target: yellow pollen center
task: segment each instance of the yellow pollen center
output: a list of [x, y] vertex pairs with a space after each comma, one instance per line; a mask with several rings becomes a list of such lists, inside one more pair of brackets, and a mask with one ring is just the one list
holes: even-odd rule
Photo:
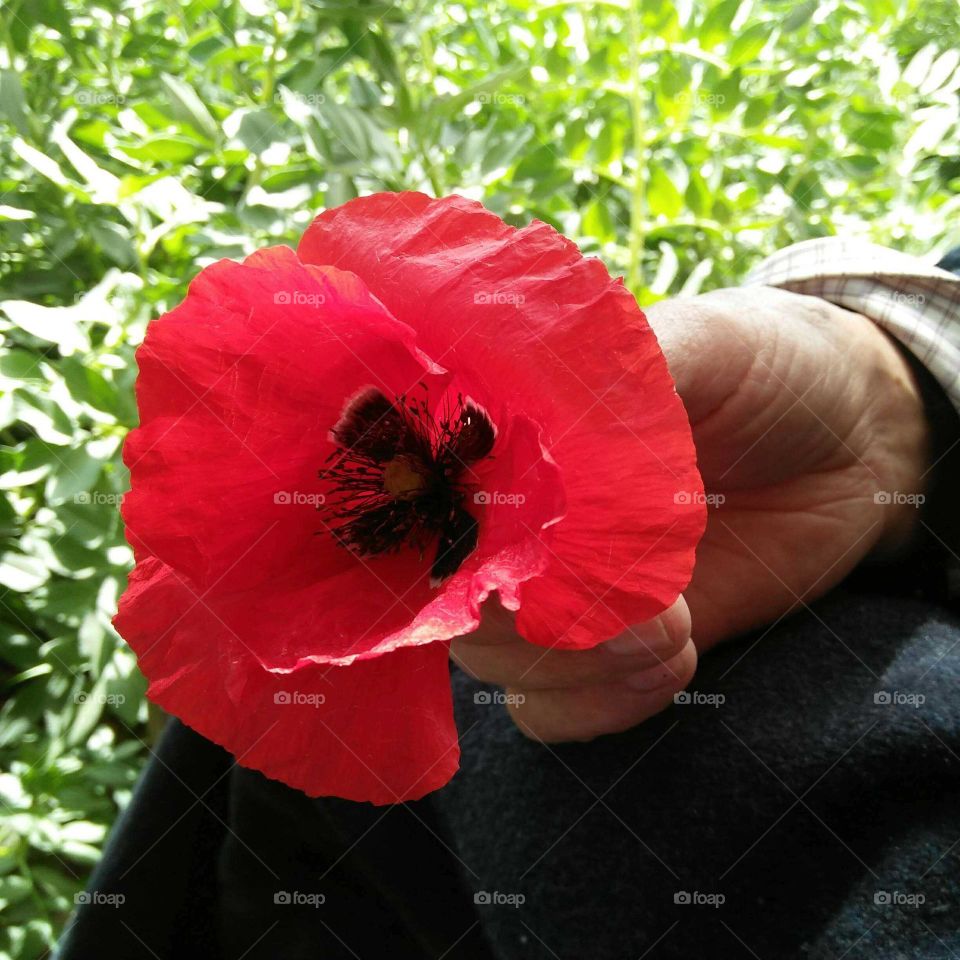
[[408, 460], [404, 458], [399, 458], [388, 461], [384, 468], [383, 485], [386, 492], [397, 499], [408, 499], [417, 495], [424, 487], [424, 477], [413, 468]]

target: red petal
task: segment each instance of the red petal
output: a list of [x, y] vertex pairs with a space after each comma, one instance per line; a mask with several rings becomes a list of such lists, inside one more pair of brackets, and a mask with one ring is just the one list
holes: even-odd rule
[[322, 488], [316, 473], [333, 447], [328, 436], [347, 396], [370, 383], [392, 395], [406, 390], [436, 369], [416, 348], [412, 330], [389, 315], [356, 277], [336, 270], [303, 266], [289, 248], [275, 248], [258, 252], [242, 264], [223, 260], [199, 273], [182, 305], [149, 325], [146, 338], [136, 354], [140, 369], [137, 390], [142, 425], [128, 436], [123, 456], [131, 471], [132, 489], [123, 502], [130, 539], [204, 587], [217, 583], [221, 589], [250, 587], [279, 575], [304, 584], [343, 568], [344, 552], [327, 539], [312, 535], [322, 526], [312, 515]]
[[[414, 549], [362, 560], [335, 544], [330, 537], [311, 535], [323, 514], [309, 508], [299, 516], [304, 528], [304, 550], [335, 550], [330, 572], [308, 582], [281, 574], [257, 588], [255, 602], [249, 590], [227, 590], [217, 583], [203, 590], [181, 575], [181, 581], [203, 600], [187, 605], [181, 626], [182, 656], [188, 631], [198, 651], [209, 649], [225, 631], [241, 645], [239, 654], [257, 662], [262, 669], [288, 671], [311, 664], [344, 664], [408, 646], [426, 644], [472, 632], [479, 624], [481, 604], [492, 590], [499, 590], [503, 603], [515, 610], [520, 584], [544, 568], [549, 555], [536, 534], [562, 514], [563, 500], [556, 466], [543, 458], [536, 427], [522, 416], [498, 437], [494, 456], [477, 478], [482, 487], [523, 503], [470, 507], [481, 519], [480, 543], [458, 571], [438, 589], [430, 586], [431, 555], [420, 558]], [[124, 626], [139, 627], [140, 619], [152, 616], [139, 594], [126, 597]], [[202, 621], [204, 612], [214, 616], [222, 630], [209, 637]], [[210, 683], [220, 683], [220, 677], [212, 674]], [[160, 646], [169, 641], [157, 634]], [[175, 667], [176, 657], [166, 660]]]
[[488, 406], [494, 398], [511, 410], [522, 411], [543, 428], [543, 442], [560, 468], [567, 499], [567, 516], [551, 530], [550, 562], [544, 574], [522, 586], [518, 629], [532, 641], [546, 645], [588, 647], [666, 608], [686, 586], [692, 571], [695, 547], [706, 522], [689, 423], [655, 338], [633, 297], [597, 260], [583, 258], [575, 245], [541, 222], [517, 231], [475, 203], [456, 196], [434, 201], [419, 193], [370, 195], [319, 215], [307, 231], [297, 252], [305, 262], [338, 266], [358, 274], [395, 317], [416, 329], [418, 345], [443, 366], [473, 383]]
[[150, 680], [149, 697], [203, 735], [231, 751], [240, 763], [314, 796], [331, 795], [381, 804], [416, 799], [444, 785], [457, 769], [459, 753], [452, 710], [446, 644], [441, 643], [399, 651], [343, 667], [306, 665], [289, 673], [270, 672], [261, 668], [242, 643], [172, 570], [153, 558], [143, 561], [132, 575], [116, 619], [117, 627], [137, 653], [141, 668]]

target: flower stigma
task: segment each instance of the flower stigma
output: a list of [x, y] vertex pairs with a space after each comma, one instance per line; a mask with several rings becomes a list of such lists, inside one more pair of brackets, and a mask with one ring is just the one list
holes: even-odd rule
[[416, 400], [403, 395], [391, 400], [378, 389], [369, 387], [348, 401], [330, 436], [336, 446], [319, 475], [332, 486], [326, 503], [333, 509], [330, 533], [339, 544], [361, 556], [377, 556], [413, 546], [422, 556], [435, 541], [436, 551], [431, 568], [431, 585], [436, 586], [455, 572], [478, 545], [479, 522], [464, 506], [471, 488], [472, 465], [490, 456], [497, 433], [488, 415], [474, 402], [458, 394], [454, 405], [445, 401], [437, 412], [432, 411], [425, 396]]

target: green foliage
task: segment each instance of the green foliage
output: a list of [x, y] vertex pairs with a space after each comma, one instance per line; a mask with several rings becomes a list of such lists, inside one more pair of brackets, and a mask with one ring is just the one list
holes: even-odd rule
[[757, 258], [797, 239], [853, 232], [918, 253], [946, 245], [959, 208], [957, 0], [752, 0], [667, 3], [654, 0], [483, 0], [467, 4], [369, 0], [8, 0], [0, 10], [0, 595], [0, 749], [4, 772], [0, 777], [0, 959], [43, 957], [61, 927], [147, 752], [143, 682], [109, 622], [132, 559], [116, 510], [127, 481], [118, 446], [135, 421], [133, 352], [150, 317], [178, 302], [195, 271], [217, 257], [239, 257], [262, 244], [294, 241], [315, 211], [376, 189], [420, 189], [435, 194], [464, 192], [518, 225], [536, 217], [551, 223], [621, 273], [642, 302], [736, 282]]

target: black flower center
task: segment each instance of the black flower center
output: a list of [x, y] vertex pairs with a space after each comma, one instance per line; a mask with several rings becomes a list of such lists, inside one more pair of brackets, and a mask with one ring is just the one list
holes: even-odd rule
[[319, 476], [333, 485], [326, 504], [332, 511], [331, 533], [341, 545], [361, 555], [378, 555], [412, 545], [423, 555], [429, 545], [438, 543], [430, 575], [435, 585], [454, 573], [478, 544], [478, 521], [464, 507], [469, 491], [469, 466], [491, 454], [496, 432], [487, 414], [472, 402], [458, 395], [455, 406], [446, 405], [438, 415], [431, 412], [425, 398], [416, 400], [401, 395], [392, 401], [376, 388], [369, 388], [350, 401], [331, 433], [336, 447]]

